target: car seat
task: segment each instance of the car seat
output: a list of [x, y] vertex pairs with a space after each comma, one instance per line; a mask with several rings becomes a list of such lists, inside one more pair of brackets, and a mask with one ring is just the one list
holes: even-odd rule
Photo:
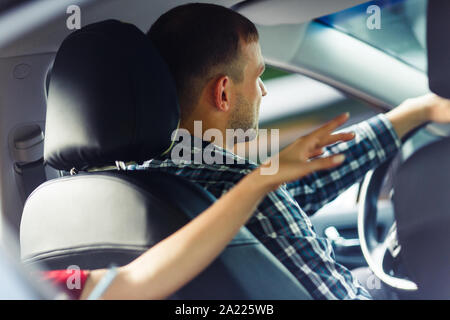
[[[140, 163], [167, 151], [171, 143], [171, 135], [179, 123], [179, 110], [175, 86], [166, 65], [144, 33], [133, 25], [113, 20], [109, 20], [90, 25], [74, 32], [65, 39], [56, 55], [49, 83], [44, 148], [45, 163], [59, 170], [70, 171], [71, 175], [49, 180], [34, 190], [25, 203], [20, 229], [21, 256], [24, 263], [41, 266], [46, 269], [64, 269], [74, 265], [84, 269], [106, 268], [113, 263], [120, 265], [127, 264], [155, 244], [174, 232], [213, 203], [216, 199], [201, 187], [181, 177], [165, 173], [147, 172], [143, 170], [127, 170], [124, 164], [132, 161]], [[175, 299], [310, 299], [309, 295], [297, 280], [244, 226], [219, 257], [197, 277], [171, 297]]]

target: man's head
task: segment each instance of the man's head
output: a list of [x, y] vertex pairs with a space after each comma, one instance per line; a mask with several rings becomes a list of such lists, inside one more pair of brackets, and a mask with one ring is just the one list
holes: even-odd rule
[[264, 63], [258, 42], [258, 33], [253, 23], [241, 15], [227, 8], [215, 5], [194, 3], [176, 7], [162, 15], [150, 28], [148, 35], [167, 63], [175, 79], [180, 102], [182, 123], [194, 120], [201, 120], [209, 122], [210, 127], [237, 129], [244, 129], [257, 128], [260, 100], [267, 93], [259, 77], [264, 70]]

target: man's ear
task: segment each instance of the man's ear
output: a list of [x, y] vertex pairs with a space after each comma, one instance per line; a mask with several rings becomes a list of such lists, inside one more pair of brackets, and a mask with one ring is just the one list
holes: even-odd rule
[[218, 110], [226, 112], [229, 110], [230, 106], [231, 86], [232, 82], [231, 82], [229, 77], [227, 76], [222, 76], [218, 78], [217, 78], [214, 84], [213, 100], [215, 106]]

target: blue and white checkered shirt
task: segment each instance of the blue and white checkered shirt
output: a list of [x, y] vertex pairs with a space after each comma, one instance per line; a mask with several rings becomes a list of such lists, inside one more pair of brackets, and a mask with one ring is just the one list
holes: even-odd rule
[[[370, 296], [352, 275], [348, 269], [336, 262], [330, 241], [317, 235], [308, 217], [363, 177], [367, 171], [377, 166], [395, 154], [401, 145], [390, 121], [381, 114], [348, 129], [354, 131], [356, 135], [354, 140], [327, 147], [325, 154], [345, 153], [346, 161], [339, 167], [314, 173], [297, 181], [283, 185], [275, 191], [268, 194], [260, 204], [246, 226], [300, 282], [314, 299], [370, 299]], [[245, 160], [243, 164], [211, 164], [196, 164], [191, 161], [176, 164], [171, 159], [169, 154], [146, 162], [142, 165], [129, 168], [164, 171], [182, 176], [202, 186], [218, 198], [229, 190], [243, 177], [256, 167], [255, 163]], [[243, 159], [225, 149], [215, 146], [213, 152], [218, 152], [225, 158], [230, 158], [234, 160]], [[210, 143], [203, 142], [200, 148], [190, 148], [193, 154], [199, 152]]]

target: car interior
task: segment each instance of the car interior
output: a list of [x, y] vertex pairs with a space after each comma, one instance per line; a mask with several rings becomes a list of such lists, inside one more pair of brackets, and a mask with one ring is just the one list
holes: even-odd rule
[[[216, 200], [210, 193], [194, 183], [175, 175], [126, 170], [128, 164], [146, 161], [170, 148], [172, 131], [179, 125], [179, 108], [175, 86], [166, 64], [144, 34], [160, 15], [171, 8], [191, 1], [99, 0], [5, 1], [0, 7], [0, 219], [2, 243], [0, 254], [0, 274], [14, 270], [14, 274], [0, 291], [0, 298], [52, 298], [55, 294], [51, 289], [36, 285], [23, 269], [57, 270], [74, 264], [84, 269], [106, 268], [111, 265], [125, 265], [184, 225]], [[442, 31], [450, 29], [450, 4], [432, 0], [330, 1], [322, 6], [311, 0], [199, 1], [224, 5], [246, 16], [257, 26], [262, 51], [267, 67], [262, 77], [270, 94], [261, 103], [260, 128], [279, 129], [282, 148], [335, 115], [349, 110], [351, 125], [392, 109], [406, 99], [431, 91], [449, 99], [450, 45]], [[450, 287], [445, 282], [450, 265], [448, 229], [450, 225], [450, 125], [428, 123], [407, 136], [398, 155], [369, 173], [336, 199], [310, 217], [317, 234], [332, 241], [336, 260], [350, 269], [366, 266], [401, 299], [450, 299]], [[312, 298], [301, 284], [244, 226], [219, 257], [195, 279], [173, 295], [170, 299], [274, 299], [307, 300]], [[366, 27], [369, 5], [381, 6], [382, 29], [372, 31]], [[69, 28], [70, 6], [79, 8], [82, 29]]]

